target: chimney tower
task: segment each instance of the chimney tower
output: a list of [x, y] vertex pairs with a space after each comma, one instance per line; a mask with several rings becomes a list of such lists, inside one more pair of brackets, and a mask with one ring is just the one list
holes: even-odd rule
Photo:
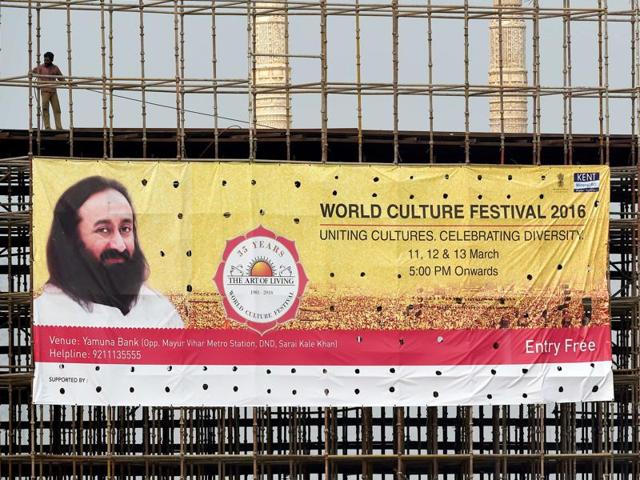
[[[527, 85], [527, 72], [525, 62], [525, 24], [521, 14], [512, 12], [516, 8], [522, 6], [522, 0], [493, 0], [493, 5], [497, 12], [500, 7], [504, 8], [501, 23], [499, 19], [490, 20], [490, 56], [489, 85], [498, 88], [501, 84], [501, 75], [503, 87], [523, 87]], [[504, 132], [511, 133], [525, 133], [527, 129], [528, 116], [526, 95], [521, 95], [516, 92], [505, 92], [501, 98], [499, 94], [495, 94], [490, 97], [490, 131], [495, 132], [501, 132], [501, 119], [504, 118]], [[503, 41], [500, 49], [500, 37]], [[503, 112], [503, 118], [501, 114], [501, 105]], [[502, 62], [502, 76], [500, 69]]]
[[279, 91], [272, 92], [256, 93], [256, 105], [255, 103], [257, 128], [278, 128], [285, 129], [291, 125], [291, 109], [285, 89], [290, 80], [290, 69], [287, 65], [287, 60], [285, 56], [288, 52], [286, 36], [286, 24], [287, 18], [284, 12], [285, 2], [276, 0], [267, 2], [261, 1], [256, 1], [256, 42], [255, 49], [257, 54], [255, 58], [255, 85], [259, 92], [261, 88], [273, 88]]

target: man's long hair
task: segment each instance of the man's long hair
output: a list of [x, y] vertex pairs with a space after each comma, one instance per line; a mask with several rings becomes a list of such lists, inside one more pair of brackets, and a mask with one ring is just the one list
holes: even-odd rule
[[[138, 241], [136, 218], [128, 192], [122, 184], [114, 180], [99, 176], [92, 176], [79, 181], [62, 194], [55, 206], [52, 226], [47, 245], [47, 263], [50, 277], [48, 283], [56, 286], [87, 310], [91, 310], [93, 303], [116, 307], [126, 315], [134, 305], [141, 287], [148, 275], [148, 265]], [[78, 211], [92, 195], [112, 189], [122, 194], [131, 206], [133, 215], [135, 249], [132, 255], [122, 263], [107, 265], [103, 262], [95, 259], [80, 239], [78, 228], [81, 219]]]

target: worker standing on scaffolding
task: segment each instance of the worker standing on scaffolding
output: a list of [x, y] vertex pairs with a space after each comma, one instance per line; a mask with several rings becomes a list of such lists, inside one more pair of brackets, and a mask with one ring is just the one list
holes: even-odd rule
[[57, 95], [56, 86], [56, 81], [63, 81], [64, 78], [59, 68], [53, 63], [54, 55], [51, 51], [44, 54], [44, 62], [33, 69], [32, 73], [37, 76], [41, 98], [41, 105], [44, 124], [44, 128], [48, 130], [51, 129], [50, 123], [49, 108], [50, 103], [53, 110], [56, 127], [60, 131], [62, 128], [60, 103]]

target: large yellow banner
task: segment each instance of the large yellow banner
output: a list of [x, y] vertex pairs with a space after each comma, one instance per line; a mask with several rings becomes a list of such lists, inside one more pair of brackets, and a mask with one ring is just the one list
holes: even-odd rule
[[[211, 364], [236, 364], [239, 353], [250, 364], [355, 364], [353, 348], [364, 348], [359, 357], [364, 364], [516, 364], [610, 360], [607, 270], [609, 171], [605, 166], [540, 167], [339, 165], [212, 162], [91, 161], [34, 159], [33, 220], [35, 319], [37, 325], [66, 325], [108, 328], [187, 328], [194, 343], [183, 343], [180, 348], [197, 347], [197, 329], [208, 329], [221, 339]], [[458, 346], [467, 352], [478, 348], [478, 356], [465, 354], [463, 360], [444, 352], [427, 361], [419, 332], [433, 332], [436, 344], [450, 341], [442, 332], [460, 331]], [[490, 331], [510, 332], [520, 329], [532, 332], [512, 341], [512, 351], [482, 353], [472, 337]], [[134, 351], [103, 361], [153, 363], [154, 354]], [[156, 344], [148, 337], [149, 352], [164, 345], [166, 355], [176, 354], [178, 344]], [[410, 342], [414, 333], [417, 350], [403, 358], [398, 350]], [[383, 332], [405, 332], [390, 345]], [[339, 343], [352, 331], [356, 347]], [[493, 341], [494, 351], [508, 340]], [[79, 350], [69, 358], [88, 360], [82, 357]]]

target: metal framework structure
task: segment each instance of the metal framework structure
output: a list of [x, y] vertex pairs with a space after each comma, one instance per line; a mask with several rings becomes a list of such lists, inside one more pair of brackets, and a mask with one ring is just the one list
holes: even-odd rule
[[[51, 132], [40, 129], [40, 111], [34, 74], [0, 79], [2, 92], [28, 88], [28, 129], [0, 130], [0, 304], [0, 478], [232, 478], [236, 479], [387, 478], [585, 478], [640, 479], [640, 350], [638, 157], [640, 150], [640, 2], [595, 0], [595, 6], [583, 7], [576, 0], [558, 0], [552, 8], [541, 0], [531, 0], [521, 7], [492, 7], [465, 0], [452, 5], [426, 0], [420, 4], [337, 3], [283, 0], [280, 7], [287, 17], [310, 16], [319, 21], [320, 79], [302, 84], [286, 82], [287, 95], [320, 95], [318, 129], [259, 129], [253, 107], [260, 90], [253, 82], [256, 55], [255, 22], [264, 9], [247, 0], [0, 0], [2, 9], [25, 9], [28, 35], [25, 53], [30, 66], [41, 56], [41, 14], [54, 9], [66, 14], [67, 64], [66, 78], [68, 130]], [[611, 307], [615, 394], [614, 402], [501, 407], [359, 408], [119, 408], [40, 406], [31, 404], [32, 377], [30, 243], [30, 160], [35, 155], [106, 158], [229, 159], [330, 162], [548, 164], [608, 164], [612, 167], [610, 241]], [[469, 23], [479, 20], [501, 20], [512, 15], [524, 17], [530, 41], [533, 67], [526, 88], [469, 83]], [[481, 134], [470, 132], [470, 107], [473, 97], [527, 96], [531, 106], [531, 134]], [[371, 17], [391, 20], [392, 81], [385, 84], [361, 82], [361, 24]], [[445, 20], [463, 24], [465, 77], [452, 84], [434, 83], [433, 24]], [[217, 23], [228, 15], [247, 19], [247, 78], [219, 78]], [[158, 15], [171, 16], [173, 26], [175, 76], [164, 78], [145, 77], [145, 22]], [[399, 20], [409, 18], [426, 24], [427, 80], [424, 84], [402, 83], [399, 76]], [[99, 19], [101, 72], [93, 77], [73, 76], [72, 15], [82, 10]], [[355, 82], [329, 81], [327, 53], [328, 21], [341, 16], [354, 19]], [[192, 15], [210, 19], [211, 75], [208, 79], [185, 77], [185, 19]], [[126, 78], [114, 76], [114, 16], [137, 15], [140, 76]], [[542, 85], [540, 35], [543, 22], [554, 20], [562, 27], [562, 86]], [[582, 22], [595, 25], [595, 50], [588, 48], [589, 55], [597, 57], [597, 85], [574, 81], [572, 67], [576, 49], [587, 48], [574, 40], [571, 29]], [[609, 26], [615, 23], [627, 28], [629, 69], [625, 87], [613, 89], [609, 84]], [[363, 99], [376, 94], [392, 98], [392, 129], [385, 131], [363, 130]], [[219, 128], [218, 97], [231, 94], [247, 96], [249, 105], [247, 129]], [[161, 91], [175, 94], [175, 126], [169, 129], [148, 129], [148, 94]], [[440, 97], [463, 99], [464, 112], [459, 133], [434, 131], [435, 101]], [[74, 93], [88, 89], [100, 92], [102, 108], [92, 129], [74, 126]], [[116, 129], [114, 99], [130, 90], [140, 94], [140, 129]], [[355, 128], [342, 130], [329, 129], [329, 98], [335, 94], [356, 98]], [[203, 94], [214, 100], [211, 129], [187, 129], [185, 97]], [[427, 131], [401, 131], [399, 101], [405, 95], [423, 99]], [[573, 133], [575, 102], [583, 99], [596, 105], [598, 130], [589, 135]], [[550, 97], [562, 107], [563, 132], [542, 134], [543, 98]], [[630, 134], [614, 135], [610, 132], [610, 104], [614, 99], [628, 104]]]

